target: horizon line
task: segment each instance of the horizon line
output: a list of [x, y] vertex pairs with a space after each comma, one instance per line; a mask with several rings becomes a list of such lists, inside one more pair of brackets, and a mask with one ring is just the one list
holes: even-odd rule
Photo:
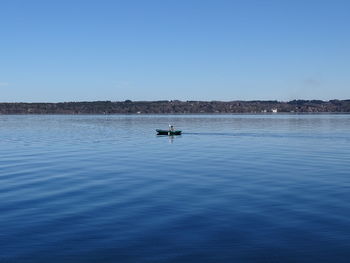
[[260, 100], [262, 99], [242, 100], [239, 99], [235, 100], [180, 100], [176, 99], [168, 100], [170, 99], [158, 100], [133, 100], [129, 99], [123, 100], [88, 100], [66, 101], [59, 101], [55, 102], [49, 101], [35, 101], [31, 102], [25, 101], [10, 101], [12, 102], [4, 101], [0, 101], [0, 104], [9, 103], [14, 103], [12, 104], [21, 103], [27, 103], [29, 104], [34, 103], [32, 104], [39, 103], [83, 103], [104, 102], [120, 103], [127, 102], [131, 103], [136, 102], [275, 102], [282, 103], [294, 101], [320, 101], [324, 102], [337, 101], [346, 101], [350, 100], [350, 98], [346, 99], [337, 99], [336, 98], [332, 99], [325, 100], [319, 99], [298, 99], [286, 100], [268, 99]]

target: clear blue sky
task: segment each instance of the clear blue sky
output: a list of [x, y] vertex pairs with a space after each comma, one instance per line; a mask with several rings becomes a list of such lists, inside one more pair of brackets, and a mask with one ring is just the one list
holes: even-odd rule
[[116, 101], [128, 99], [135, 100], [249, 100], [262, 99], [281, 100], [304, 99], [350, 99], [350, 1], [344, 0], [227, 0], [158, 0], [126, 1], [88, 0], [51, 0], [35, 1], [0, 0], [0, 102], [40, 102], [109, 100]]

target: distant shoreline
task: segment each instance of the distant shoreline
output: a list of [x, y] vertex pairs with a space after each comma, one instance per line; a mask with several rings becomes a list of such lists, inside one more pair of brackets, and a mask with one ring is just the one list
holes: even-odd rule
[[32, 115], [33, 116], [37, 115], [38, 116], [42, 115], [61, 116], [69, 116], [67, 115], [76, 116], [99, 116], [97, 115], [106, 116], [155, 116], [153, 115], [164, 116], [170, 115], [177, 116], [187, 116], [194, 115], [198, 116], [199, 115], [208, 116], [213, 115], [211, 116], [240, 115], [247, 115], [274, 116], [281, 115], [279, 116], [288, 115], [346, 115], [350, 114], [350, 112], [283, 112], [271, 113], [273, 112], [263, 113], [248, 112], [240, 113], [205, 113], [200, 113], [4, 113], [0, 113], [0, 116], [28, 116]]
[[7, 115], [43, 114], [64, 115], [88, 115], [99, 114], [103, 115], [122, 114], [174, 114], [178, 115], [197, 114], [270, 114], [287, 113], [291, 114], [310, 113], [350, 113], [350, 100], [332, 100], [328, 101], [316, 100], [295, 100], [287, 102], [271, 101], [181, 101], [177, 100], [165, 101], [135, 101], [128, 100], [115, 102], [109, 101], [77, 102], [45, 103], [0, 103], [0, 115]]

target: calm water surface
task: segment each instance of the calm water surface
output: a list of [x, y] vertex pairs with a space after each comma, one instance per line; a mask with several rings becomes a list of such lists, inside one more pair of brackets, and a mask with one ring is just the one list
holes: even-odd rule
[[[131, 116], [47, 116], [0, 116], [0, 262], [350, 262], [350, 115], [245, 115]], [[167, 128], [169, 122], [185, 132], [181, 137], [155, 136], [155, 128]]]

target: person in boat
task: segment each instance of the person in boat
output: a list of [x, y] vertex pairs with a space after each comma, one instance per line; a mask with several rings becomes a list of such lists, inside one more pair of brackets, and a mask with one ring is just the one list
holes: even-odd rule
[[174, 126], [169, 124], [169, 132], [174, 132]]

